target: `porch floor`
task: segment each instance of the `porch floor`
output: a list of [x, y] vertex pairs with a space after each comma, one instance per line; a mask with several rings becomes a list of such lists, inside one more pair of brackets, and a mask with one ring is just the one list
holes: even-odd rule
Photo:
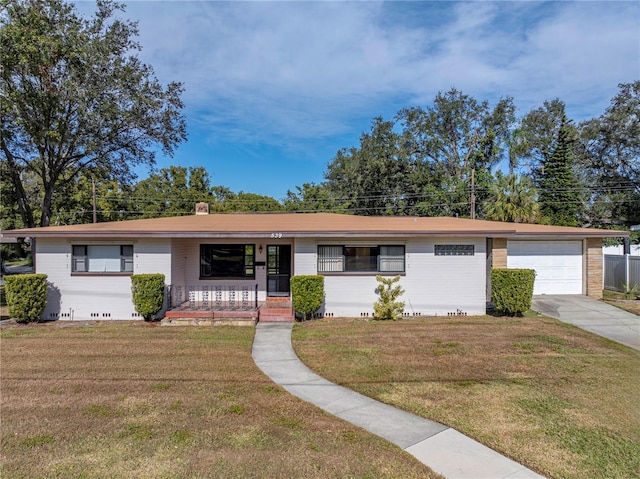
[[258, 321], [267, 322], [294, 322], [294, 316], [290, 298], [269, 298], [264, 302], [260, 303], [257, 308], [244, 308], [231, 305], [214, 305], [210, 303], [192, 302], [187, 301], [167, 311], [161, 324], [164, 325], [255, 325]]

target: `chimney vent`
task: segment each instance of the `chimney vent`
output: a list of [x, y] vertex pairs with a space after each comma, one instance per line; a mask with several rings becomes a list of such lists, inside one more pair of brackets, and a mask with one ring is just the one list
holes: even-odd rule
[[209, 213], [209, 204], [205, 202], [200, 202], [196, 204], [195, 209], [195, 214], [198, 215], [208, 215]]

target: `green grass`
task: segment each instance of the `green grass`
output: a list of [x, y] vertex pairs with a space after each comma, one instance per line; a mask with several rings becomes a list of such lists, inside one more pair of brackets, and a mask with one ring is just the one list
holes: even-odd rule
[[296, 324], [293, 334], [295, 350], [309, 367], [328, 379], [381, 401], [451, 426], [549, 478], [627, 479], [640, 477], [640, 352], [548, 318], [536, 316], [513, 319], [489, 317], [459, 319], [425, 318], [375, 324], [362, 320], [333, 320]]
[[253, 478], [272, 477], [321, 479], [330, 478], [437, 478], [437, 474], [397, 447], [291, 396], [269, 379], [255, 365], [251, 356], [253, 328], [214, 327], [151, 328], [144, 322], [99, 324], [84, 327], [62, 322], [52, 324], [4, 325], [0, 335], [0, 379], [2, 422], [0, 433], [0, 478], [169, 478], [188, 477]]

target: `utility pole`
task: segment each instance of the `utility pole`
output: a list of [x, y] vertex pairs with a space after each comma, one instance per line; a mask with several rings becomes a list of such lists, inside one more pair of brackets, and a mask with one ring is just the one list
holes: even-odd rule
[[471, 174], [471, 195], [470, 199], [471, 209], [471, 219], [475, 219], [475, 168], [473, 168]]
[[92, 178], [92, 195], [93, 215], [93, 223], [97, 223], [97, 216], [96, 197], [96, 191], [95, 180], [96, 179]]

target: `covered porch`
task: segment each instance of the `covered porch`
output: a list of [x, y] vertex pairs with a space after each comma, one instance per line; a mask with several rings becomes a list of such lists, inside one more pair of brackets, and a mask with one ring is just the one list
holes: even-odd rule
[[161, 325], [236, 325], [253, 326], [259, 321], [295, 321], [290, 297], [267, 297], [265, 301], [259, 301], [259, 294], [258, 283], [241, 285], [220, 284], [210, 285], [169, 285], [167, 298], [168, 304]]

